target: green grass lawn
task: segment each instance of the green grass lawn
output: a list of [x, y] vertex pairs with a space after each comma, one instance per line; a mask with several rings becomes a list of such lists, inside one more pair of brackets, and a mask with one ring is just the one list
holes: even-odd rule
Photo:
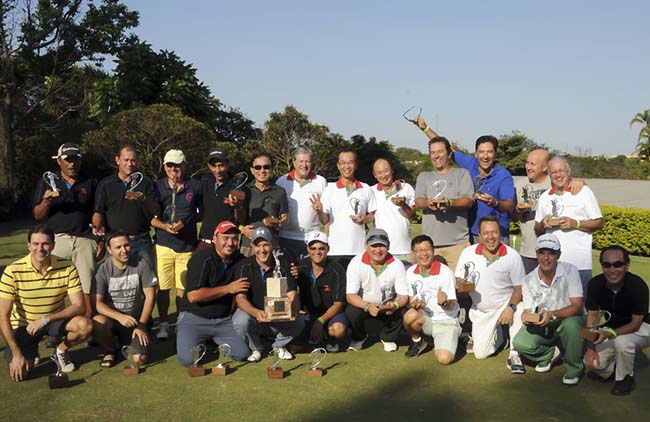
[[[640, 356], [636, 374], [637, 387], [631, 396], [618, 398], [609, 393], [612, 384], [597, 383], [585, 378], [576, 388], [561, 385], [563, 371], [560, 365], [547, 374], [536, 374], [530, 366], [526, 375], [511, 375], [505, 366], [506, 353], [479, 362], [471, 355], [464, 356], [448, 368], [439, 366], [430, 351], [413, 360], [404, 358], [405, 345], [396, 353], [386, 354], [378, 343], [365, 350], [328, 355], [322, 365], [329, 370], [323, 378], [307, 377], [308, 354], [299, 354], [296, 359], [281, 365], [288, 375], [284, 380], [269, 380], [265, 371], [272, 363], [270, 357], [257, 364], [233, 363], [235, 371], [226, 377], [207, 376], [200, 378], [190, 378], [186, 370], [178, 365], [172, 341], [154, 344], [153, 361], [142, 374], [130, 377], [123, 375], [124, 362], [108, 370], [98, 366], [99, 349], [79, 346], [70, 355], [79, 368], [69, 376], [76, 385], [66, 390], [48, 390], [46, 377], [55, 371], [51, 362], [39, 364], [30, 380], [20, 383], [10, 382], [5, 363], [0, 364], [0, 393], [4, 420], [29, 420], [40, 418], [71, 421], [78, 420], [196, 420], [232, 418], [243, 421], [273, 421], [390, 420], [421, 421], [444, 420], [511, 421], [590, 421], [626, 418], [643, 420], [650, 411], [650, 403], [643, 398], [650, 395], [650, 362], [645, 355]], [[15, 227], [3, 222], [0, 226], [0, 249], [6, 259], [25, 254], [25, 224]], [[650, 258], [634, 258], [632, 270], [650, 280]], [[215, 354], [210, 352], [205, 366], [214, 366]], [[52, 352], [41, 345], [41, 356]]]

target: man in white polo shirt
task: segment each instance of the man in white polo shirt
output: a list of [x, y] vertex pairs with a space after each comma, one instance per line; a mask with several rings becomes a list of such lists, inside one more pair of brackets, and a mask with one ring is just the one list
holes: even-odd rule
[[[468, 247], [462, 252], [455, 273], [458, 285], [463, 284], [465, 273], [477, 273], [475, 280], [475, 290], [469, 293], [472, 300], [472, 304], [469, 314], [472, 324], [473, 353], [477, 359], [482, 359], [494, 354], [506, 343], [505, 334], [501, 326], [508, 325], [511, 340], [522, 325], [521, 317], [523, 309], [519, 304], [522, 297], [521, 286], [525, 273], [520, 255], [512, 248], [500, 242], [500, 227], [496, 216], [489, 214], [479, 220], [479, 243]], [[518, 353], [511, 347], [509, 360]]]
[[357, 167], [356, 151], [350, 150], [344, 150], [339, 153], [337, 165], [340, 176], [336, 183], [329, 183], [323, 194], [322, 199], [313, 201], [313, 207], [319, 215], [320, 222], [325, 225], [325, 231], [329, 239], [330, 248], [329, 257], [346, 268], [351, 258], [364, 252], [365, 225], [373, 221], [376, 208], [375, 198], [369, 186], [357, 180], [355, 174]]
[[377, 209], [374, 216], [375, 220], [375, 227], [385, 230], [391, 240], [389, 253], [401, 259], [410, 259], [410, 223], [415, 214], [415, 193], [413, 187], [408, 183], [394, 179], [394, 172], [390, 163], [386, 159], [378, 158], [373, 165], [373, 174], [378, 183], [372, 187]]
[[420, 332], [429, 335], [434, 338], [436, 358], [440, 364], [447, 365], [453, 362], [461, 329], [458, 319], [459, 307], [456, 298], [454, 274], [447, 266], [434, 259], [434, 245], [432, 239], [426, 235], [418, 235], [412, 241], [412, 251], [416, 264], [407, 270], [407, 278], [410, 296], [409, 301], [409, 309], [403, 317], [403, 325], [412, 338], [409, 348], [405, 355], [409, 358], [415, 358], [427, 348], [426, 342], [421, 339]]
[[584, 326], [582, 315], [583, 301], [582, 287], [577, 267], [565, 262], [558, 262], [561, 254], [560, 242], [554, 234], [543, 234], [536, 240], [537, 268], [526, 276], [523, 283], [523, 317], [530, 320], [538, 316], [542, 318], [535, 322], [526, 322], [513, 339], [514, 348], [530, 361], [536, 364], [535, 372], [549, 372], [560, 356], [560, 350], [556, 344], [560, 343], [564, 352], [565, 374], [562, 381], [566, 385], [576, 385], [584, 373], [584, 365], [582, 361], [583, 340], [579, 333]]
[[321, 197], [327, 185], [325, 178], [313, 172], [314, 159], [312, 151], [306, 147], [298, 147], [292, 153], [293, 168], [289, 173], [282, 176], [275, 183], [285, 189], [288, 200], [288, 212], [289, 216], [287, 225], [280, 228], [279, 237], [280, 246], [291, 253], [296, 260], [307, 256], [307, 252], [305, 240], [307, 235], [312, 232], [318, 232], [320, 228], [319, 218], [311, 203], [313, 201]]
[[404, 266], [400, 260], [396, 259], [388, 252], [390, 245], [387, 233], [381, 229], [373, 229], [368, 232], [365, 245], [366, 252], [356, 256], [350, 261], [346, 275], [347, 280], [346, 297], [348, 304], [346, 308], [346, 315], [352, 328], [351, 339], [349, 349], [355, 351], [361, 350], [365, 341], [369, 336], [378, 337], [382, 341], [385, 351], [392, 352], [397, 350], [397, 341], [402, 325], [402, 315], [404, 306], [408, 303], [408, 291]]

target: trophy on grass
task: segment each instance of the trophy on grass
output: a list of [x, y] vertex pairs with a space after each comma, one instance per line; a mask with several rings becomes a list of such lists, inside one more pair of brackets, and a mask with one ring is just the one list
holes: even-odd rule
[[292, 303], [290, 299], [287, 295], [287, 277], [282, 275], [281, 270], [280, 258], [283, 254], [278, 248], [272, 252], [275, 262], [275, 266], [272, 277], [268, 277], [266, 281], [266, 295], [264, 298], [265, 308], [264, 310], [269, 321], [294, 321], [295, 317], [292, 312]]
[[474, 271], [475, 269], [475, 264], [472, 262], [466, 262], [463, 267], [463, 281], [461, 282], [460, 291], [468, 293], [474, 291], [477, 283], [480, 278], [480, 274], [478, 271]]
[[61, 194], [56, 184], [56, 181], [61, 178], [60, 177], [54, 173], [49, 171], [48, 171], [43, 174], [43, 179], [46, 185], [47, 186], [48, 186], [51, 191], [51, 196], [53, 197], [57, 197]]
[[225, 343], [218, 346], [219, 358], [217, 364], [212, 369], [212, 374], [216, 376], [227, 376], [229, 369], [229, 364], [224, 361], [230, 357], [231, 353], [231, 347]]
[[532, 197], [533, 193], [533, 187], [529, 184], [522, 186], [522, 203], [518, 204], [518, 208], [522, 211], [528, 211], [534, 208], [536, 200]]
[[275, 357], [275, 361], [271, 367], [267, 369], [268, 378], [273, 379], [280, 379], [284, 378], [284, 373], [283, 369], [279, 365], [281, 360], [280, 355], [280, 349], [274, 350], [272, 355]]
[[429, 202], [438, 206], [448, 201], [445, 199], [440, 199], [447, 187], [447, 180], [438, 180], [433, 183], [432, 188], [432, 198]]
[[241, 189], [248, 180], [248, 174], [245, 172], [238, 172], [233, 178], [231, 184], [233, 187], [229, 194], [236, 198], [239, 202], [244, 201], [245, 197], [245, 193]]
[[266, 197], [264, 201], [262, 208], [267, 214], [268, 216], [263, 219], [264, 226], [272, 227], [278, 227], [280, 220], [280, 204], [270, 197]]
[[596, 319], [593, 324], [587, 326], [582, 329], [580, 335], [588, 342], [592, 343], [599, 337], [599, 332], [611, 318], [611, 312], [604, 310], [599, 310]]
[[199, 344], [191, 349], [193, 357], [193, 364], [188, 368], [188, 372], [191, 377], [197, 377], [204, 376], [206, 371], [204, 367], [198, 364], [206, 353], [207, 347], [203, 344]]
[[532, 294], [533, 300], [531, 308], [531, 312], [525, 313], [522, 318], [525, 323], [531, 323], [535, 324], [541, 322], [543, 318], [543, 312], [541, 312], [540, 305], [541, 299], [544, 295], [538, 291]]
[[319, 368], [319, 366], [325, 358], [327, 354], [327, 350], [324, 348], [317, 348], [312, 351], [310, 355], [312, 360], [310, 367], [308, 369], [308, 375], [314, 377], [322, 377], [325, 371], [323, 368]]
[[474, 179], [474, 184], [475, 192], [473, 196], [473, 199], [477, 200], [480, 196], [480, 194], [483, 194], [482, 190], [487, 182], [487, 178], [481, 178], [480, 176], [476, 176]]
[[125, 198], [131, 200], [138, 200], [142, 198], [144, 194], [141, 192], [135, 190], [142, 182], [144, 177], [141, 172], [135, 172], [130, 175], [130, 180], [127, 185], [127, 190], [125, 194]]
[[49, 388], [52, 389], [66, 388], [70, 386], [70, 383], [67, 375], [63, 373], [59, 362], [56, 356], [52, 356], [51, 358], [55, 364], [57, 368], [57, 370], [55, 374], [48, 377]]
[[163, 214], [163, 218], [165, 223], [171, 225], [171, 230], [177, 233], [184, 227], [184, 223], [179, 219], [176, 203], [176, 199], [178, 190], [179, 189], [178, 184], [179, 181], [178, 176], [174, 176], [172, 191], [171, 205], [166, 208]]
[[141, 372], [140, 368], [136, 362], [134, 356], [136, 353], [136, 349], [130, 345], [126, 345], [122, 347], [121, 352], [127, 362], [127, 366], [124, 369], [124, 375], [137, 375]]
[[560, 226], [560, 218], [564, 211], [564, 205], [561, 198], [558, 195], [551, 200], [552, 211], [551, 209], [551, 218], [549, 218], [548, 223], [551, 227], [555, 227]]

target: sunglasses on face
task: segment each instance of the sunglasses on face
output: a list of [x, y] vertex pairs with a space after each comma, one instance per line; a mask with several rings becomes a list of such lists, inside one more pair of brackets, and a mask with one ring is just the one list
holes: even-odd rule
[[265, 170], [269, 170], [271, 169], [271, 165], [254, 165], [253, 168], [254, 169], [258, 171], [263, 169]]
[[620, 268], [624, 266], [625, 264], [625, 262], [621, 261], [617, 261], [613, 262], [601, 262], [601, 266], [604, 268], [609, 268], [613, 267], [616, 268]]

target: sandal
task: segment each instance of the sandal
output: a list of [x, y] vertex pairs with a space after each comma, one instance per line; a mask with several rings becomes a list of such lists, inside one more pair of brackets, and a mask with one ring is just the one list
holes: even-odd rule
[[110, 368], [116, 365], [117, 363], [117, 359], [115, 354], [108, 353], [103, 356], [103, 357], [99, 364], [100, 367], [105, 368]]

